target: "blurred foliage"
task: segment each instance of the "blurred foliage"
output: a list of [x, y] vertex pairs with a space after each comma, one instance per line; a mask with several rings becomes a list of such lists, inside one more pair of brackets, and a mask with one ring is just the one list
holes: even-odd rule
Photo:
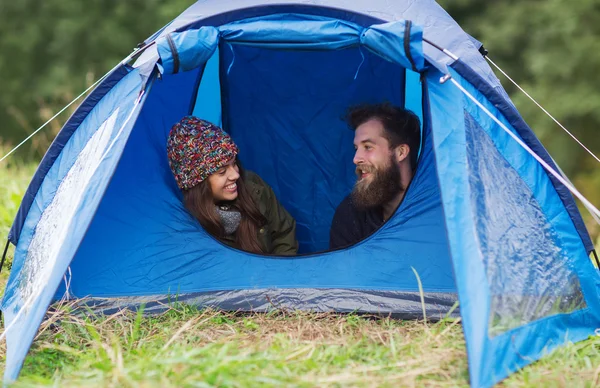
[[[165, 25], [192, 4], [194, 0], [129, 0], [125, 1], [115, 0], [22, 0], [18, 1], [0, 0], [0, 142], [15, 143], [24, 138], [125, 57], [141, 42]], [[63, 114], [53, 126], [34, 138], [27, 151], [19, 156], [39, 158], [45, 151], [49, 143], [72, 111]]]
[[[465, 31], [480, 41], [489, 52], [489, 57], [497, 64], [596, 155], [600, 157], [600, 137], [595, 134], [600, 126], [600, 78], [596, 73], [600, 67], [600, 47], [597, 40], [600, 35], [600, 2], [593, 0], [566, 1], [562, 0], [439, 0], [440, 4], [452, 15]], [[558, 164], [583, 194], [598, 207], [600, 203], [600, 164], [591, 156], [521, 92], [516, 89], [503, 75], [496, 73], [525, 120], [532, 128]], [[598, 226], [589, 222], [590, 230], [594, 236], [599, 233]]]

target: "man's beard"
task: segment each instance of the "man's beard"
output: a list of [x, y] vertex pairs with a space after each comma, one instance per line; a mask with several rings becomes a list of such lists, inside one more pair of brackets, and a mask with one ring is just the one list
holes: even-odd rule
[[[364, 210], [370, 209], [381, 206], [394, 199], [397, 195], [405, 190], [401, 183], [401, 174], [398, 166], [391, 159], [388, 166], [381, 170], [371, 167], [372, 178], [371, 182], [367, 183], [366, 179], [358, 180], [355, 185], [351, 193], [351, 198], [354, 205], [358, 208]], [[360, 176], [361, 171], [357, 168], [357, 175]]]

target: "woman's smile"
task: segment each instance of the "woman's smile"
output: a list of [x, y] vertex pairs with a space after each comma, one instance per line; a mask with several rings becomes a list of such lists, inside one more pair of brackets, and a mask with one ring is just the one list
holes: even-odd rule
[[235, 182], [232, 183], [224, 187], [224, 191], [231, 193], [236, 192], [237, 190], [237, 183]]

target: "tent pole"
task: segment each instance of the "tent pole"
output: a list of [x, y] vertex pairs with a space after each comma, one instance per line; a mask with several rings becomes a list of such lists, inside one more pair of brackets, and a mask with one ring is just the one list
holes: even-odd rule
[[595, 261], [597, 265], [598, 270], [600, 270], [600, 261], [597, 254], [596, 250], [594, 250], [596, 249], [592, 250], [592, 253], [595, 259]]
[[427, 39], [423, 38], [423, 40], [426, 44], [427, 43], [445, 54], [454, 60], [456, 61], [460, 58], [448, 50], [442, 47]]
[[[5, 260], [8, 250], [10, 243], [10, 239], [7, 239], [7, 241], [2, 257], [0, 264], [0, 272], [1, 272], [4, 265]], [[3, 314], [2, 310], [0, 310], [0, 325], [2, 321]]]
[[7, 240], [7, 242], [4, 251], [0, 264], [0, 272], [1, 272], [4, 265], [5, 260], [8, 250], [10, 244], [10, 240]]

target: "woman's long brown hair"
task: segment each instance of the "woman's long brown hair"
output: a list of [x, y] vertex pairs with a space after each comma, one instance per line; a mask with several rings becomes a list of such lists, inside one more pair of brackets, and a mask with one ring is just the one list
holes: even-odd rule
[[[265, 253], [266, 247], [262, 247], [257, 237], [259, 229], [267, 223], [265, 218], [260, 212], [258, 207], [254, 202], [249, 191], [246, 186], [243, 178], [244, 174], [239, 162], [237, 162], [240, 170], [240, 178], [236, 181], [237, 185], [238, 197], [229, 204], [241, 213], [241, 221], [235, 233], [236, 246], [243, 250], [255, 253]], [[199, 184], [183, 192], [184, 198], [184, 205], [188, 210], [200, 223], [206, 231], [217, 238], [221, 239], [225, 237], [225, 229], [221, 223], [220, 218], [215, 208], [214, 198], [207, 178]]]

